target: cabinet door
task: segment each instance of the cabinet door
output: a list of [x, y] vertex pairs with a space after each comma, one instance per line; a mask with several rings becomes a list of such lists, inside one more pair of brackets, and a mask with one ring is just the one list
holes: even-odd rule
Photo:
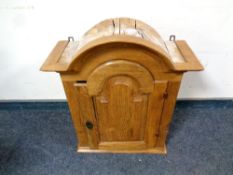
[[79, 87], [79, 92], [82, 97], [81, 97], [80, 101], [82, 101], [81, 108], [83, 108], [84, 116], [87, 122], [89, 122], [93, 125], [91, 129], [87, 129], [89, 142], [92, 148], [96, 148], [108, 150], [115, 149], [123, 150], [126, 149], [139, 149], [154, 148], [158, 134], [158, 128], [163, 105], [163, 95], [166, 89], [167, 83], [165, 82], [156, 82], [148, 70], [139, 64], [128, 61], [119, 60], [117, 61], [108, 62], [99, 66], [92, 72], [87, 81], [87, 85], [84, 87]]

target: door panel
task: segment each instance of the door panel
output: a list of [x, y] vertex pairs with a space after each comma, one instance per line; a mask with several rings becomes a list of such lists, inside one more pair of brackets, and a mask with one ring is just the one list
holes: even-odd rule
[[[98, 130], [97, 126], [98, 127], [96, 119], [94, 107], [93, 103], [92, 98], [88, 95], [86, 86], [85, 84], [81, 86], [77, 86], [77, 88], [76, 88], [79, 99], [79, 106], [80, 108], [83, 125], [85, 126], [88, 139], [89, 146], [91, 149], [95, 149], [98, 148], [99, 139]], [[93, 126], [92, 128], [88, 127], [88, 124], [92, 124]]]
[[88, 78], [87, 83], [88, 92], [90, 96], [97, 96], [103, 89], [103, 87], [105, 83], [108, 79], [112, 77], [121, 75], [128, 76], [135, 80], [137, 82], [139, 90], [143, 93], [147, 93], [147, 94], [152, 92], [154, 87], [153, 85], [154, 79], [150, 72], [145, 68], [139, 64], [129, 61], [121, 60], [117, 60], [115, 61], [110, 61], [103, 64], [99, 66], [95, 69], [94, 70]]
[[85, 121], [89, 121], [93, 123], [93, 128], [85, 130], [87, 131], [90, 148], [95, 149], [97, 148], [102, 149], [117, 149], [122, 150], [131, 148], [138, 149], [154, 148], [158, 134], [158, 129], [163, 106], [164, 99], [163, 95], [167, 87], [167, 82], [156, 82], [148, 70], [140, 65], [129, 61], [117, 60], [119, 61], [112, 61], [99, 66], [95, 69], [89, 77], [86, 84], [77, 88], [80, 100], [80, 106]]
[[143, 140], [145, 127], [147, 108], [148, 95], [138, 92], [138, 86], [136, 81], [130, 77], [124, 76], [117, 76], [109, 79], [105, 84], [103, 90], [100, 95], [94, 97], [96, 107], [98, 122], [100, 138], [101, 141], [136, 141]]

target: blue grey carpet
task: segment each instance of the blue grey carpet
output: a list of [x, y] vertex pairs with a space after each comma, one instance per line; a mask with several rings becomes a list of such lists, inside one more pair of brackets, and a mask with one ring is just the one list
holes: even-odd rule
[[113, 175], [130, 174], [135, 175], [139, 174], [152, 175], [233, 175], [233, 101], [179, 101], [177, 104], [168, 139], [168, 152], [167, 156], [142, 154], [92, 154], [76, 153], [76, 142], [75, 135], [67, 105], [65, 102], [56, 102], [52, 103], [48, 102], [0, 103], [0, 175], [93, 175], [98, 174], [105, 175], [109, 174]]

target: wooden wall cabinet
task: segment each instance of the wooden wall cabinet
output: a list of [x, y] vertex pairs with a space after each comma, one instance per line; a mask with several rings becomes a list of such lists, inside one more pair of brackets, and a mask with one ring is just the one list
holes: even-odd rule
[[177, 94], [179, 89], [183, 73], [187, 71], [199, 71], [204, 69], [186, 42], [182, 40], [176, 40], [172, 35], [169, 41], [163, 41], [157, 32], [152, 28], [146, 24], [137, 20], [126, 18], [117, 18], [103, 21], [92, 28], [86, 33], [80, 41], [74, 41], [70, 39], [66, 41], [59, 41], [41, 68], [42, 71], [52, 71], [59, 72], [65, 91], [73, 121], [77, 133], [78, 145], [78, 152], [109, 152], [132, 153], [157, 153], [162, 154], [166, 153], [166, 149], [165, 142], [176, 101]]

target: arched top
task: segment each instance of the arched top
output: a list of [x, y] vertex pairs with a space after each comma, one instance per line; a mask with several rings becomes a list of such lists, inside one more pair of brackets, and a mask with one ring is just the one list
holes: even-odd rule
[[153, 84], [154, 79], [149, 71], [145, 68], [139, 64], [133, 62], [122, 60], [117, 60], [115, 61], [111, 61], [101, 65], [96, 68], [90, 75], [87, 80], [87, 86], [88, 92], [90, 96], [98, 95], [101, 91], [104, 84], [106, 80], [112, 77], [117, 76], [122, 76], [120, 75], [128, 76], [132, 78], [138, 82], [139, 86], [139, 90], [144, 93], [149, 93], [153, 91], [154, 83]]
[[[148, 33], [159, 38], [161, 38], [161, 37], [157, 31], [149, 25], [137, 19], [129, 18], [121, 17], [123, 18], [113, 18], [104, 20], [100, 22], [94, 26], [84, 34], [84, 36], [93, 35], [100, 33], [102, 31], [104, 31], [106, 35], [106, 26], [108, 29], [108, 31], [111, 35], [114, 29], [114, 34], [127, 34], [125, 33], [130, 34], [128, 33], [127, 33], [127, 29], [135, 29], [135, 31], [139, 34], [136, 30], [142, 30], [148, 34]], [[132, 32], [134, 31], [130, 31]], [[132, 34], [134, 33], [130, 33]]]
[[69, 64], [68, 69], [71, 70], [74, 65], [79, 63], [81, 56], [85, 53], [98, 46], [103, 45], [109, 45], [115, 43], [120, 43], [124, 44], [124, 43], [132, 45], [136, 45], [141, 46], [142, 49], [145, 48], [149, 49], [156, 54], [164, 58], [165, 63], [173, 70], [173, 66], [169, 57], [168, 51], [164, 42], [160, 36], [153, 28], [141, 21], [135, 19], [125, 18], [114, 18], [112, 19], [108, 19], [101, 22], [96, 25], [86, 32], [79, 42], [72, 57], [71, 61]]
[[145, 23], [141, 21], [135, 19], [127, 18], [114, 18], [112, 19], [108, 19], [101, 22], [96, 25], [86, 32], [80, 40], [77, 49], [78, 50], [87, 44], [99, 38], [101, 38], [107, 36], [130, 36], [141, 39], [146, 40], [157, 45], [162, 48], [167, 53], [167, 49], [165, 44], [163, 40], [156, 30], [151, 27]]
[[164, 62], [168, 65], [168, 67], [172, 69], [174, 68], [172, 63], [169, 57], [168, 53], [167, 53], [160, 47], [148, 41], [138, 38], [130, 36], [105, 36], [100, 38], [99, 38], [87, 44], [80, 49], [73, 57], [72, 62], [70, 62], [68, 69], [68, 70], [72, 70], [72, 69], [75, 65], [83, 62], [82, 60], [82, 56], [88, 52], [91, 52], [91, 50], [99, 46], [115, 44], [118, 43], [123, 44], [127, 44], [133, 46], [139, 46], [143, 49], [148, 49], [155, 54], [158, 55], [163, 58]]
[[[82, 38], [78, 41], [59, 41], [42, 66], [41, 70], [45, 71], [70, 72], [77, 72], [81, 71], [83, 64], [87, 62], [86, 58], [91, 58], [85, 56], [89, 55], [94, 50], [103, 46], [104, 50], [102, 51], [106, 51], [106, 48], [111, 48], [111, 46], [118, 44], [119, 47], [123, 46], [142, 50], [146, 50], [152, 53], [151, 57], [154, 59], [159, 59], [159, 62], [165, 63], [165, 67], [170, 70], [175, 71], [202, 70], [203, 68], [194, 54], [185, 41], [164, 41], [160, 36], [153, 28], [141, 21], [135, 19], [125, 18], [114, 18], [105, 20], [99, 23], [86, 32]], [[154, 58], [153, 54], [157, 55]]]

